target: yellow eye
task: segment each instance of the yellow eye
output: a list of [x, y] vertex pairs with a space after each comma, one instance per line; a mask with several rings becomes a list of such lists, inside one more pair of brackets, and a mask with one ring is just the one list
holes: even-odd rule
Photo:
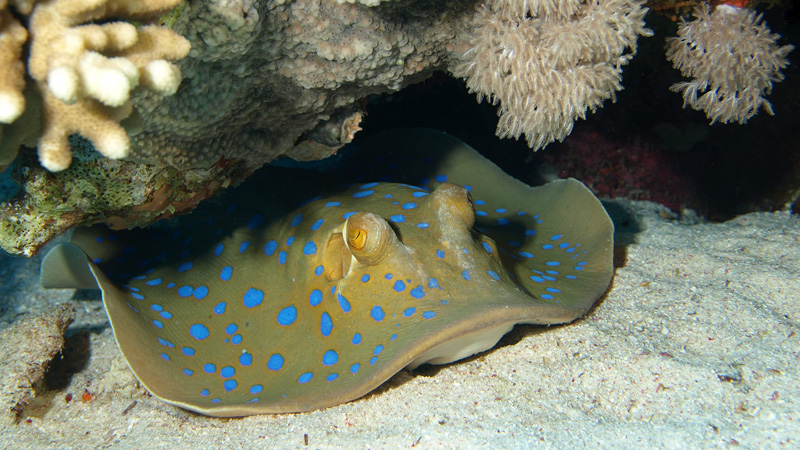
[[397, 237], [393, 230], [385, 220], [376, 214], [364, 212], [359, 212], [349, 217], [344, 226], [343, 234], [348, 249], [359, 262], [366, 265], [375, 265], [390, 251], [392, 244], [397, 243]]
[[356, 227], [347, 227], [347, 235], [348, 247], [356, 251], [362, 251], [366, 245], [367, 239], [367, 233], [366, 231]]

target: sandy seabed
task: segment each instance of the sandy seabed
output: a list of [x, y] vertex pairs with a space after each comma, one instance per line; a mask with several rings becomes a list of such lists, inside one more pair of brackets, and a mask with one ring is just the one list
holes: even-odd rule
[[[151, 397], [139, 386], [117, 348], [98, 297], [71, 290], [42, 290], [37, 279], [39, 258], [27, 260], [0, 255], [0, 329], [9, 329], [22, 318], [68, 300], [76, 304], [77, 318], [69, 329], [64, 359], [53, 362], [47, 380], [17, 422], [0, 424], [0, 449], [172, 448], [191, 449], [226, 448], [661, 448], [800, 448], [800, 218], [784, 213], [753, 213], [717, 225], [686, 219], [675, 219], [665, 208], [648, 202], [608, 201], [617, 229], [617, 271], [611, 289], [585, 317], [569, 325], [549, 327], [517, 326], [495, 349], [454, 364], [401, 372], [370, 395], [350, 403], [311, 413], [220, 419], [191, 414]], [[20, 357], [40, 344], [34, 338], [0, 343], [3, 358]], [[19, 374], [1, 374], [8, 381]]]

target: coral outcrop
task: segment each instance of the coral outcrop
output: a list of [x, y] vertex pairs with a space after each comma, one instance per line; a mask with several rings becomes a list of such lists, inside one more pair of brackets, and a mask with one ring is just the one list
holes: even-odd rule
[[518, 138], [524, 134], [529, 146], [537, 150], [556, 140], [560, 141], [569, 134], [576, 119], [585, 117], [587, 109], [594, 111], [607, 99], [614, 99], [615, 92], [621, 89], [622, 68], [636, 53], [636, 41], [639, 35], [648, 36], [652, 33], [644, 27], [645, 9], [641, 0], [494, 0], [481, 7], [475, 32], [469, 42], [470, 48], [463, 55], [464, 61], [453, 68], [453, 74], [466, 79], [469, 89], [477, 94], [478, 100], [486, 99], [493, 104], [499, 104], [497, 136]]
[[693, 79], [675, 84], [670, 89], [683, 95], [684, 105], [706, 113], [712, 124], [719, 121], [723, 123], [734, 122], [744, 123], [762, 109], [772, 116], [773, 112], [770, 102], [764, 97], [771, 92], [773, 83], [783, 81], [782, 71], [789, 63], [786, 57], [794, 47], [790, 45], [777, 46], [779, 35], [772, 33], [757, 13], [748, 9], [722, 4], [715, 7], [713, 13], [707, 4], [700, 4], [694, 11], [694, 21], [681, 20], [677, 36], [667, 40], [667, 57], [682, 74]]

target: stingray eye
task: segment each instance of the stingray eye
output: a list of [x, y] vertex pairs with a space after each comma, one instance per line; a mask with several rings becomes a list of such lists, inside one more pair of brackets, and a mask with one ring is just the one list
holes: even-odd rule
[[470, 193], [462, 186], [450, 183], [442, 183], [433, 191], [431, 200], [441, 225], [446, 224], [470, 229], [473, 225], [475, 221], [475, 211]]
[[349, 217], [344, 226], [343, 234], [347, 247], [355, 258], [362, 264], [371, 265], [377, 264], [388, 252], [391, 244], [398, 241], [394, 231], [384, 219], [377, 215], [372, 213], [359, 212]]

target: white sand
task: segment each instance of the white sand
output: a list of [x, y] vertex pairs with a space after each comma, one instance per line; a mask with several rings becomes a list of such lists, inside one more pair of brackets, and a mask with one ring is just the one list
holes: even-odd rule
[[[80, 331], [94, 325], [88, 339], [89, 361], [60, 390], [41, 393], [18, 425], [5, 425], [0, 432], [1, 448], [183, 448], [305, 448], [304, 435], [308, 436], [308, 448], [720, 448], [800, 448], [800, 219], [784, 214], [749, 214], [723, 224], [683, 224], [660, 217], [666, 210], [653, 204], [616, 201], [617, 211], [627, 209], [634, 219], [617, 214], [618, 242], [629, 242], [625, 267], [618, 268], [611, 292], [585, 318], [570, 325], [548, 328], [518, 327], [492, 351], [449, 366], [400, 373], [373, 394], [349, 404], [306, 414], [217, 419], [190, 414], [149, 397], [137, 384], [116, 347], [99, 301], [78, 301], [78, 319], [71, 329]], [[74, 291], [45, 292], [32, 288], [35, 264], [19, 260], [17, 269], [0, 271], [7, 289], [0, 304], [9, 312], [37, 309], [72, 296]], [[91, 401], [80, 400], [85, 388], [95, 396]]]

